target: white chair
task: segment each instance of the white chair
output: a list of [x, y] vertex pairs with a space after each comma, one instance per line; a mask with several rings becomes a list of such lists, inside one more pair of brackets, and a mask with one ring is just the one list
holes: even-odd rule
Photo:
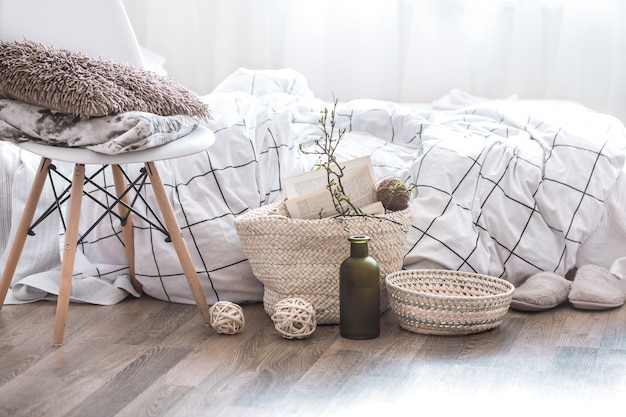
[[[171, 240], [205, 324], [209, 324], [209, 307], [187, 247], [163, 185], [153, 161], [176, 158], [206, 150], [214, 143], [214, 135], [209, 129], [198, 126], [191, 134], [167, 144], [141, 151], [129, 152], [113, 156], [101, 154], [82, 148], [63, 148], [32, 143], [23, 143], [19, 146], [42, 157], [40, 164], [0, 281], [0, 309], [4, 302], [33, 221], [40, 196], [53, 160], [75, 163], [66, 218], [65, 244], [62, 259], [53, 341], [53, 345], [61, 345], [63, 341], [72, 285], [72, 278], [78, 238], [78, 229], [85, 178], [85, 164], [99, 164], [111, 167], [118, 199], [109, 210], [117, 209], [123, 225], [122, 234], [133, 284], [137, 290], [142, 290], [134, 275], [133, 225], [130, 215], [133, 210], [127, 194], [134, 188], [126, 182], [127, 174], [122, 171], [122, 164], [143, 163], [156, 198], [166, 227], [164, 231]], [[120, 0], [0, 0], [0, 39], [8, 41], [27, 39], [120, 62], [143, 66], [141, 51], [123, 6]]]

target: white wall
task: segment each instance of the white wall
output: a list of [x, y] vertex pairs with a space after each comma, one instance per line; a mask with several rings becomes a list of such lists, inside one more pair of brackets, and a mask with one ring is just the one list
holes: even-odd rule
[[431, 101], [456, 88], [484, 97], [504, 97], [515, 94], [523, 98], [554, 98], [576, 100], [598, 111], [611, 113], [626, 120], [626, 27], [626, 1], [620, 0], [282, 0], [123, 0], [141, 43], [163, 56], [170, 76], [200, 94], [207, 94], [223, 79], [238, 67], [259, 68], [293, 68], [303, 73], [317, 96], [328, 99], [333, 91], [341, 101], [362, 97], [399, 101]]

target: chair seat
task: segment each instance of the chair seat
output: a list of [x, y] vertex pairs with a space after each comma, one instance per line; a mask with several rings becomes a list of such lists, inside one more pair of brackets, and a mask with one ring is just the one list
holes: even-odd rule
[[111, 155], [95, 152], [85, 148], [68, 148], [32, 142], [24, 142], [16, 143], [19, 147], [49, 159], [73, 163], [113, 165], [118, 164], [139, 163], [176, 158], [200, 152], [209, 148], [215, 142], [215, 136], [211, 130], [203, 126], [197, 126], [192, 132], [181, 138], [165, 144], [144, 150]]

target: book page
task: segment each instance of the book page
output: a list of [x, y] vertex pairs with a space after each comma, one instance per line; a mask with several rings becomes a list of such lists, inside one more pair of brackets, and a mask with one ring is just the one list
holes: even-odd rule
[[[322, 169], [316, 169], [311, 171], [283, 178], [285, 183], [284, 187], [287, 199], [290, 199], [323, 188], [328, 193], [326, 187], [328, 183], [327, 174], [326, 170]], [[344, 168], [344, 174], [361, 167], [366, 166], [370, 171], [370, 175], [374, 178], [373, 170], [371, 166], [371, 160], [370, 155], [340, 163]]]
[[[292, 198], [289, 198], [285, 201], [288, 212], [292, 218], [313, 219], [332, 216], [337, 214], [331, 195], [327, 187], [326, 172], [324, 171], [324, 181], [322, 186], [305, 193]], [[351, 203], [358, 208], [369, 206], [377, 201], [377, 197], [375, 185], [375, 179], [372, 173], [371, 163], [351, 169], [342, 179], [343, 186], [346, 193], [350, 198]]]

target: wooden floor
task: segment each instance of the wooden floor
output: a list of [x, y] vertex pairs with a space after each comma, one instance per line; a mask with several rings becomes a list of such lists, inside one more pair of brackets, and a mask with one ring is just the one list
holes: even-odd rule
[[260, 304], [244, 306], [247, 327], [238, 335], [222, 335], [202, 323], [195, 306], [170, 304], [143, 296], [111, 307], [71, 304], [64, 347], [54, 347], [51, 343], [55, 304], [49, 302], [3, 307], [0, 314], [0, 417], [43, 416], [117, 417], [164, 416], [377, 416], [463, 415], [599, 416], [621, 414], [626, 408], [626, 307], [604, 312], [580, 312], [567, 304], [549, 312], [528, 314], [510, 310], [500, 328], [480, 334], [454, 337], [420, 335], [401, 330], [391, 310], [383, 315], [381, 337], [370, 341], [356, 341], [340, 338], [338, 326], [320, 326], [308, 340], [283, 340]]

